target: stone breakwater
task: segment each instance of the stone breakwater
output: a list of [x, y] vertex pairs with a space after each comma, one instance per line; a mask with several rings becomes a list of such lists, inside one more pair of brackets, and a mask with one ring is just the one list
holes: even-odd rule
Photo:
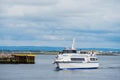
[[17, 54], [10, 54], [0, 53], [0, 64], [34, 64], [35, 62], [35, 55], [33, 54], [24, 54], [26, 53], [22, 54], [24, 53], [19, 54], [21, 53]]

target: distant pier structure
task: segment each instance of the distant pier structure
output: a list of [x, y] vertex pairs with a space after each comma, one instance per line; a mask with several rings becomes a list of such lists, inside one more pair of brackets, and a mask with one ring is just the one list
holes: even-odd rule
[[34, 54], [30, 54], [26, 53], [28, 54], [22, 53], [14, 54], [10, 54], [0, 53], [0, 64], [34, 64], [35, 62], [35, 55]]

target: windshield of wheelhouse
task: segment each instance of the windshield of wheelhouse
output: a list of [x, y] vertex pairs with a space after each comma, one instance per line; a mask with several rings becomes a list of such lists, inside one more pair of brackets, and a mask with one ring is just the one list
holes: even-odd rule
[[63, 50], [63, 53], [77, 53], [77, 51], [75, 50]]

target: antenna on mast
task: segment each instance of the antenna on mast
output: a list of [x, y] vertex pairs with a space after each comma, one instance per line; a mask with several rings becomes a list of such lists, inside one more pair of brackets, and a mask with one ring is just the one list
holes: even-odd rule
[[72, 46], [72, 50], [75, 50], [75, 38], [73, 38]]

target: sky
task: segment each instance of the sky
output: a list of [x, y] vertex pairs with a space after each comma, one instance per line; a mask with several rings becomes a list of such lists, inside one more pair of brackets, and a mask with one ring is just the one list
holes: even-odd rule
[[56, 46], [67, 47], [71, 46], [72, 42], [72, 40], [75, 36], [76, 41], [75, 42], [75, 46], [81, 48], [120, 48], [120, 0], [0, 0], [0, 46]]

